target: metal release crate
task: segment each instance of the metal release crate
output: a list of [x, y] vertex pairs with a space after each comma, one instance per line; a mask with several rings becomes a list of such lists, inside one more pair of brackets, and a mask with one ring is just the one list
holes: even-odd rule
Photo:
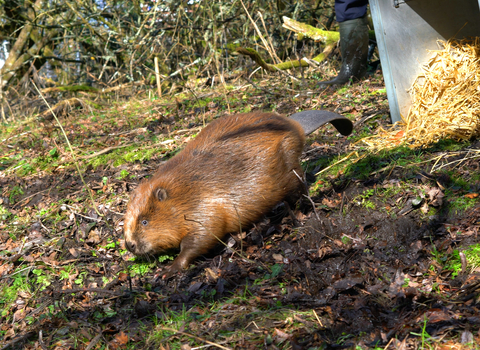
[[437, 40], [444, 40], [474, 36], [480, 36], [480, 0], [369, 0], [370, 6], [389, 103], [392, 121], [394, 123], [401, 120], [401, 116], [407, 117], [412, 98], [407, 91], [412, 85], [416, 77], [421, 71], [421, 66], [426, 63], [433, 54], [427, 50], [438, 50]]

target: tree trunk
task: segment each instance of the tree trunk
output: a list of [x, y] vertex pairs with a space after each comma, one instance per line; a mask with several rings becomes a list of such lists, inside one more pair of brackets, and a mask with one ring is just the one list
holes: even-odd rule
[[33, 26], [33, 22], [35, 19], [35, 13], [39, 11], [41, 7], [43, 0], [36, 0], [33, 6], [33, 9], [29, 8], [27, 15], [29, 19], [25, 24], [13, 46], [11, 49], [3, 67], [0, 70], [0, 84], [5, 87], [9, 80], [14, 76], [16, 71], [20, 66], [17, 61], [22, 55], [23, 49], [30, 36]]

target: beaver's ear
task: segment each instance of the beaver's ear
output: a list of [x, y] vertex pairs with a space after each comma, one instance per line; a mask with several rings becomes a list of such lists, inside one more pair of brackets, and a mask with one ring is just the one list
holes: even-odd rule
[[155, 192], [156, 198], [160, 201], [165, 201], [167, 198], [167, 191], [163, 188], [157, 188]]

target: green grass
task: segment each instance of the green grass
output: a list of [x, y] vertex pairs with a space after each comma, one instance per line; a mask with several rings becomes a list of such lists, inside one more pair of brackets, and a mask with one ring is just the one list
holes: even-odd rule
[[372, 188], [371, 189], [367, 189], [365, 190], [360, 194], [353, 198], [352, 202], [359, 206], [362, 206], [367, 209], [372, 209], [373, 211], [376, 207], [374, 203], [370, 200], [368, 199], [375, 195], [376, 195], [376, 190]]
[[[169, 150], [160, 146], [159, 147], [143, 148], [139, 145], [133, 145], [131, 146], [115, 150], [106, 154], [102, 154], [87, 160], [83, 162], [87, 166], [91, 166], [94, 170], [100, 166], [110, 164], [116, 167], [126, 163], [145, 162], [157, 156], [170, 152]], [[24, 159], [17, 160], [18, 157], [13, 157], [1, 162], [9, 167], [4, 167], [6, 172], [14, 171], [19, 176], [25, 176], [42, 171], [49, 173], [60, 166], [67, 166], [72, 163], [61, 160], [56, 149], [52, 149], [45, 154], [28, 160]]]
[[434, 346], [431, 344], [435, 339], [429, 335], [426, 331], [427, 324], [428, 322], [427, 316], [425, 315], [423, 322], [421, 326], [421, 332], [419, 333], [411, 332], [412, 335], [419, 336], [421, 339], [421, 345], [420, 349], [426, 349], [431, 348]]
[[123, 180], [127, 179], [128, 178], [130, 174], [126, 169], [122, 169], [120, 173], [120, 177], [119, 175], [118, 179]]
[[44, 290], [47, 287], [52, 284], [52, 276], [55, 276], [53, 275], [51, 270], [47, 271], [47, 272], [42, 269], [33, 269], [32, 272], [36, 277], [36, 284], [37, 284], [40, 291]]
[[464, 196], [458, 196], [453, 198], [454, 199], [450, 201], [450, 213], [456, 215], [462, 214], [463, 213], [469, 209], [472, 208], [480, 202], [480, 198], [479, 197], [475, 198], [468, 198]]
[[121, 152], [116, 152], [109, 155], [108, 159], [99, 159], [97, 163], [92, 163], [93, 166], [107, 163], [111, 160], [114, 160], [113, 165], [116, 166], [126, 163], [143, 162], [149, 160], [156, 155], [164, 154], [164, 153], [169, 151], [163, 148], [154, 148], [143, 150], [137, 146], [133, 147], [129, 147]]
[[[471, 246], [467, 249], [463, 250], [467, 263], [466, 269], [468, 273], [469, 273], [479, 267], [480, 267], [480, 243]], [[454, 250], [447, 260], [445, 265], [445, 269], [452, 270], [452, 278], [456, 277], [462, 269], [462, 265], [460, 255], [460, 250]]]
[[27, 283], [27, 278], [24, 272], [18, 272], [12, 276], [14, 281], [9, 285], [4, 284], [0, 284], [0, 310], [2, 310], [0, 313], [1, 317], [5, 317], [8, 321], [12, 315], [10, 315], [9, 311], [12, 305], [18, 297], [19, 293], [22, 292], [27, 294], [31, 294], [31, 289], [29, 283]]
[[[184, 307], [181, 311], [177, 312], [170, 309], [166, 309], [166, 314], [164, 318], [160, 319], [154, 316], [155, 327], [146, 341], [149, 348], [159, 348], [161, 344], [168, 343], [170, 349], [177, 349], [184, 348], [181, 346], [187, 342], [191, 347], [194, 346], [203, 345], [191, 334], [189, 334], [188, 329], [191, 322], [199, 322], [205, 315], [199, 317], [193, 312], [191, 310], [187, 311]], [[182, 335], [178, 336], [180, 330], [184, 330]], [[176, 334], [177, 336], [171, 337]]]
[[143, 259], [139, 258], [134, 258], [134, 263], [129, 265], [129, 270], [131, 275], [134, 276], [143, 276], [150, 272], [155, 270], [156, 266], [156, 262], [148, 262]]
[[0, 221], [7, 220], [10, 215], [12, 215], [4, 206], [0, 205]]

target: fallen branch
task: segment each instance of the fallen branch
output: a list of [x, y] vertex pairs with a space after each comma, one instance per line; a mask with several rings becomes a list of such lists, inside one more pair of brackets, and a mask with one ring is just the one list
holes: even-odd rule
[[121, 84], [117, 86], [100, 90], [100, 92], [105, 93], [107, 93], [117, 91], [123, 89], [132, 87], [140, 85], [146, 85], [146, 83], [143, 79], [142, 81], [137, 81], [126, 84]]
[[236, 51], [241, 54], [251, 57], [256, 63], [268, 72], [274, 72], [278, 70], [283, 70], [309, 66], [312, 60], [318, 64], [327, 58], [328, 56], [333, 50], [340, 38], [339, 32], [329, 31], [325, 31], [303, 23], [294, 20], [284, 16], [283, 18], [284, 22], [283, 27], [293, 31], [296, 33], [300, 40], [306, 37], [314, 40], [323, 42], [326, 44], [323, 52], [311, 60], [304, 59], [298, 60], [293, 60], [279, 63], [274, 65], [266, 63], [256, 50], [249, 48], [237, 48]]
[[[283, 27], [296, 33], [299, 41], [305, 37], [317, 41], [325, 43], [327, 45], [338, 42], [340, 39], [340, 33], [335, 31], [326, 31], [309, 25], [304, 23], [299, 22], [285, 16], [282, 17], [284, 22]], [[373, 30], [369, 30], [369, 38], [375, 40], [375, 33]]]
[[130, 144], [125, 144], [117, 146], [112, 146], [104, 149], [98, 152], [91, 154], [83, 156], [78, 157], [78, 159], [89, 159], [93, 158], [102, 154], [104, 154], [116, 149], [127, 147], [134, 144], [135, 143], [128, 143]]
[[[274, 72], [278, 70], [284, 70], [302, 67], [306, 67], [312, 64], [318, 64], [326, 59], [337, 45], [337, 44], [340, 39], [340, 33], [335, 31], [326, 31], [294, 20], [284, 16], [283, 18], [284, 22], [283, 27], [296, 33], [299, 40], [307, 38], [324, 43], [325, 45], [323, 52], [312, 59], [303, 58], [300, 60], [292, 60], [279, 63], [274, 65], [266, 63], [256, 50], [249, 48], [237, 48], [236, 51], [241, 54], [251, 57], [258, 65], [268, 72]], [[375, 36], [374, 31], [369, 31], [369, 37], [374, 38]]]
[[288, 61], [273, 65], [266, 63], [256, 50], [249, 48], [237, 48], [236, 51], [241, 54], [249, 57], [265, 70], [268, 72], [274, 72], [278, 70], [283, 70], [295, 68], [301, 66], [305, 67], [309, 66], [308, 62], [305, 60]]
[[99, 89], [86, 85], [71, 85], [69, 86], [62, 86], [52, 87], [46, 88], [42, 90], [41, 89], [42, 93], [63, 92], [78, 92], [83, 91], [81, 92], [98, 93]]
[[285, 16], [283, 16], [283, 23], [282, 27], [297, 33], [298, 39], [301, 40], [305, 37], [313, 40], [322, 42], [327, 45], [333, 42], [338, 42], [340, 38], [340, 33], [335, 31], [326, 31], [312, 26], [304, 23], [299, 22]]
[[41, 113], [38, 117], [41, 120], [45, 121], [49, 121], [54, 119], [54, 114], [60, 116], [65, 116], [74, 108], [80, 106], [84, 107], [86, 103], [82, 100], [77, 98], [73, 98], [61, 101], [51, 108]]
[[122, 293], [121, 293], [104, 289], [100, 288], [88, 288], [83, 288], [68, 289], [62, 290], [55, 290], [54, 293], [61, 294], [79, 293], [88, 292], [98, 293], [109, 294], [115, 296], [120, 296], [124, 294]]

